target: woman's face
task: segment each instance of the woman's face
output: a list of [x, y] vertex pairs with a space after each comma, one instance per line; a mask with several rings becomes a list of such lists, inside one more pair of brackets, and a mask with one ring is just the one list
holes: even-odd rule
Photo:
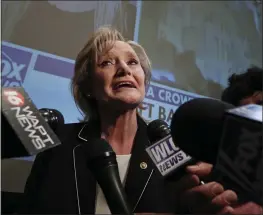
[[95, 71], [93, 75], [92, 86], [92, 91], [91, 93], [92, 97], [96, 99], [99, 105], [109, 105], [116, 109], [128, 109], [135, 108], [141, 103], [144, 98], [145, 94], [145, 75], [137, 55], [130, 45], [124, 42], [120, 41], [116, 41], [112, 49], [110, 50], [102, 56], [100, 56], [97, 63], [95, 67]]

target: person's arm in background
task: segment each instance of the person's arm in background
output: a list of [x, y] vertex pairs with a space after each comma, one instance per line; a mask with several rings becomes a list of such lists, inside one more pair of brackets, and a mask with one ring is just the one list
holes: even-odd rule
[[238, 203], [238, 197], [234, 191], [230, 190], [224, 190], [224, 187], [220, 184], [216, 182], [209, 182], [205, 184], [200, 185], [202, 178], [208, 177], [212, 170], [213, 165], [201, 162], [196, 165], [186, 167], [189, 174], [182, 179], [180, 183], [182, 188], [182, 193], [180, 203], [181, 207], [179, 213], [197, 214], [201, 213], [220, 214], [262, 214], [262, 206], [259, 205], [253, 202], [249, 202], [241, 204]]

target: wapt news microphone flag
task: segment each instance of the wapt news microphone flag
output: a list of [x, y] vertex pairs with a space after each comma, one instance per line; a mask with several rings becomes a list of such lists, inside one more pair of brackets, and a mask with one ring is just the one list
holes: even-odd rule
[[58, 138], [50, 127], [41, 115], [36, 107], [31, 100], [28, 95], [22, 87], [2, 87], [1, 100], [2, 98], [2, 110], [1, 116], [3, 117], [2, 122], [2, 159], [6, 158], [28, 156], [34, 155], [38, 153], [61, 144]]

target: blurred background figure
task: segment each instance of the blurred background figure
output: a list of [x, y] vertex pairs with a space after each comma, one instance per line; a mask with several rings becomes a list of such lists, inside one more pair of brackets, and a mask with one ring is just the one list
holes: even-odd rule
[[263, 86], [262, 82], [263, 74], [263, 69], [258, 67], [252, 67], [247, 69], [245, 73], [239, 74], [234, 74], [229, 77], [228, 82], [228, 86], [223, 92], [222, 96], [222, 100], [231, 104], [238, 106], [249, 104], [257, 104], [262, 105], [263, 103]]
[[227, 85], [227, 78], [233, 73], [239, 73], [251, 65], [262, 66], [262, 33], [260, 29], [261, 23], [261, 15], [262, 11], [261, 4], [254, 1], [155, 1], [145, 1], [142, 5], [142, 9], [139, 36], [139, 41], [145, 48], [149, 56], [153, 63], [153, 80], [174, 87], [195, 93], [211, 97], [220, 98], [222, 91]]

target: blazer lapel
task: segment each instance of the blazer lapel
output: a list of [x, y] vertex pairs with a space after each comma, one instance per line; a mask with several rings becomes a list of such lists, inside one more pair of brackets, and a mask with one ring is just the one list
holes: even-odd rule
[[74, 151], [75, 155], [75, 165], [74, 166], [76, 178], [77, 196], [77, 201], [78, 213], [81, 214], [94, 214], [95, 212], [95, 208], [96, 186], [96, 181], [92, 173], [88, 168], [86, 164], [86, 156], [81, 152], [84, 150], [80, 149], [82, 148], [77, 146]]
[[145, 122], [138, 116], [138, 129], [136, 135], [129, 167], [127, 175], [127, 179], [125, 184], [125, 188], [131, 208], [135, 211], [145, 191], [153, 173], [154, 169], [153, 165], [146, 151], [145, 150], [150, 143], [147, 137], [147, 126]]
[[[76, 161], [74, 166], [76, 174], [77, 182], [76, 186], [78, 187], [78, 191], [77, 189], [79, 199], [77, 200], [78, 208], [78, 212], [81, 214], [95, 214], [96, 194], [96, 180], [89, 168], [87, 166], [86, 160], [87, 158], [82, 149], [81, 145], [90, 143], [88, 142], [94, 138], [99, 138], [100, 136], [99, 124], [95, 122], [84, 124], [78, 134], [79, 144], [73, 148], [73, 159]], [[75, 160], [74, 158], [75, 155]]]

